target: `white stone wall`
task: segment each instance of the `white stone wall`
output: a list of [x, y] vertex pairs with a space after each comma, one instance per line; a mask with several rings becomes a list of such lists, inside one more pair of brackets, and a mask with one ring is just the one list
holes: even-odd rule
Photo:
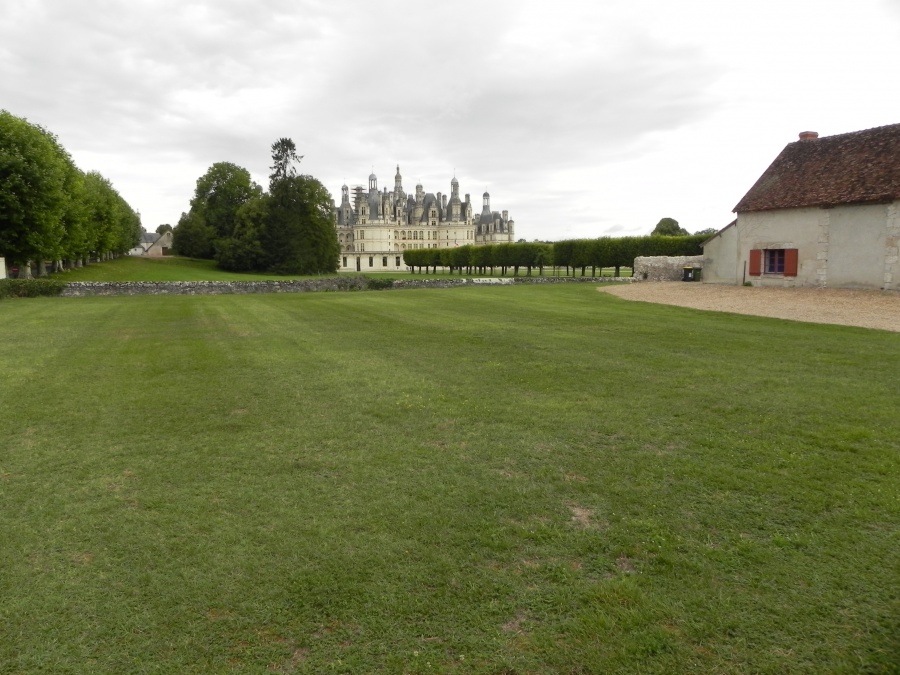
[[900, 200], [888, 205], [886, 217], [885, 242], [883, 274], [883, 289], [888, 290], [900, 289]]
[[884, 284], [884, 270], [888, 233], [888, 204], [865, 205], [837, 207], [829, 210], [829, 248], [826, 271], [827, 286], [849, 288], [882, 288]]
[[[900, 287], [900, 200], [889, 204], [845, 205], [827, 209], [816, 207], [777, 210], [739, 214], [736, 224], [708, 242], [704, 249], [704, 282], [741, 284], [745, 280], [756, 286], [865, 288], [891, 290]], [[796, 277], [773, 274], [749, 276], [749, 253], [751, 249], [783, 249], [798, 250], [798, 273]]]
[[731, 284], [740, 283], [741, 275], [737, 268], [737, 230], [735, 225], [730, 225], [708, 241], [704, 246], [702, 282], [706, 283], [721, 284]]
[[[829, 247], [828, 210], [815, 207], [738, 214], [736, 227], [738, 236], [737, 270], [743, 280], [746, 268], [746, 280], [757, 286], [821, 286], [824, 268], [827, 264]], [[796, 277], [786, 277], [782, 275], [749, 276], [749, 253], [751, 249], [798, 249], [798, 273]]]

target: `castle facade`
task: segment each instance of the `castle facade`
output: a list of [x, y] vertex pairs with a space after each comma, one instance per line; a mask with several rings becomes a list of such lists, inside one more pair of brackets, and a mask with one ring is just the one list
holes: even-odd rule
[[369, 175], [368, 193], [359, 185], [351, 191], [346, 184], [341, 187], [341, 204], [334, 207], [334, 220], [341, 251], [339, 270], [344, 271], [395, 271], [404, 269], [403, 252], [409, 249], [446, 248], [472, 244], [508, 243], [514, 241], [514, 222], [508, 218], [508, 211], [491, 211], [489, 194], [484, 192], [482, 210], [477, 216], [468, 193], [463, 201], [459, 194], [459, 184], [454, 175], [449, 194], [425, 193], [421, 184], [415, 186], [415, 194], [405, 194], [398, 165], [392, 192], [386, 187], [379, 192], [376, 174]]

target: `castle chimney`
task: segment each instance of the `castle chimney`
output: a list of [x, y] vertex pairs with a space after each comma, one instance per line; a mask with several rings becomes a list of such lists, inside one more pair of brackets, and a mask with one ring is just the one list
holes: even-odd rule
[[812, 131], [804, 131], [799, 133], [799, 141], [810, 141], [818, 139], [818, 132]]

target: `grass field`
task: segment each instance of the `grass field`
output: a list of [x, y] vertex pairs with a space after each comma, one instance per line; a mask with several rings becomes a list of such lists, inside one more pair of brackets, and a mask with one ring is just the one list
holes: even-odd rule
[[[219, 269], [214, 261], [172, 257], [158, 258], [123, 256], [117, 259], [52, 275], [66, 281], [246, 281], [302, 278], [267, 274], [234, 273]], [[396, 272], [374, 273], [377, 277], [381, 275], [396, 278], [420, 278], [422, 273]], [[603, 276], [611, 276], [615, 271], [611, 268], [603, 268]], [[631, 276], [631, 268], [624, 268], [619, 272], [624, 276]], [[544, 268], [544, 276], [552, 276], [555, 271], [551, 268]], [[564, 276], [566, 271], [561, 268], [555, 272], [560, 276]], [[493, 276], [500, 276], [500, 268], [496, 268]], [[444, 270], [439, 269], [438, 275], [447, 275]], [[523, 277], [526, 273], [526, 268], [519, 270]], [[591, 271], [588, 267], [586, 276], [591, 276]], [[512, 276], [512, 270], [509, 270], [507, 276]], [[363, 270], [366, 275], [373, 273]], [[537, 275], [538, 271], [534, 270], [533, 275]], [[602, 272], [597, 269], [597, 276]]]
[[900, 334], [694, 311], [623, 301], [584, 284], [329, 294], [7, 300], [0, 304], [0, 670], [5, 673], [733, 673], [896, 673], [900, 662]]

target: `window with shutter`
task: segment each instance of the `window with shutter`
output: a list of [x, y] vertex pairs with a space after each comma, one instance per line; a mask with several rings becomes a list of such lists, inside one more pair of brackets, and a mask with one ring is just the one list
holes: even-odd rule
[[796, 277], [798, 273], [798, 249], [785, 249], [784, 266], [784, 276]]
[[766, 249], [764, 252], [765, 273], [783, 275], [785, 268], [785, 249]]
[[752, 276], [760, 276], [762, 271], [762, 249], [752, 249], [749, 253], [749, 274]]

